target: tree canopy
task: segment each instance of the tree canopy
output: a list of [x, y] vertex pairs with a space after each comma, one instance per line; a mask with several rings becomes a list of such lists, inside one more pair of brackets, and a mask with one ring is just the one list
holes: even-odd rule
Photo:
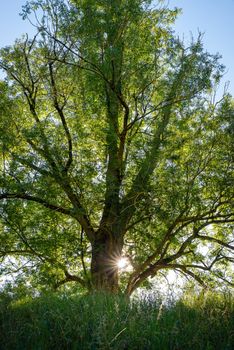
[[[232, 286], [233, 271], [230, 265], [233, 261], [234, 186], [234, 105], [232, 97], [225, 91], [220, 99], [215, 98], [215, 92], [224, 71], [219, 55], [211, 55], [203, 49], [201, 34], [188, 45], [175, 36], [172, 27], [179, 10], [170, 9], [161, 1], [155, 8], [150, 0], [72, 0], [43, 0], [27, 2], [23, 9], [23, 18], [29, 18], [38, 32], [32, 40], [27, 35], [15, 42], [14, 46], [2, 48], [0, 52], [0, 66], [7, 76], [0, 84], [0, 186], [0, 235], [2, 274], [16, 273], [33, 285], [57, 288], [68, 282], [76, 282], [88, 290], [124, 291], [129, 295], [151, 277], [158, 276], [171, 268], [205, 286], [224, 281]], [[119, 274], [118, 261], [122, 255], [127, 258], [131, 268]]]

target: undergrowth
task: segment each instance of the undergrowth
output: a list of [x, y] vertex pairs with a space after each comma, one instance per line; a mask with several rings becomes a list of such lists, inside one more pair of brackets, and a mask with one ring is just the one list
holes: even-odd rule
[[122, 297], [115, 297], [107, 295], [75, 296], [53, 294], [34, 298], [22, 298], [17, 300], [4, 295], [0, 296], [0, 350], [51, 350], [55, 349], [90, 350], [106, 349], [131, 350], [214, 350], [229, 350], [234, 349], [234, 299], [230, 295], [206, 294], [195, 297], [186, 296], [176, 302], [165, 305], [158, 299], [131, 300], [130, 302]]

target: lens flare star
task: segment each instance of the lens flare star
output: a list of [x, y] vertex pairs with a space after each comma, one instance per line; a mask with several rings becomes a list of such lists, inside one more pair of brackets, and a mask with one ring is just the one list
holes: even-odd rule
[[127, 258], [123, 257], [122, 257], [117, 261], [117, 265], [120, 270], [126, 270], [129, 264], [129, 262]]

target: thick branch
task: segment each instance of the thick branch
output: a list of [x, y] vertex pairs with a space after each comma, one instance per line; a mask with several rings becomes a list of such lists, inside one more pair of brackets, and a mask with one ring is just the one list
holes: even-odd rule
[[66, 277], [62, 280], [60, 280], [57, 284], [56, 282], [55, 289], [56, 289], [65, 284], [69, 282], [77, 282], [81, 284], [82, 286], [86, 288], [87, 287], [87, 283], [81, 278], [79, 276], [73, 275], [72, 275], [66, 271], [64, 271]]
[[62, 206], [57, 206], [53, 204], [48, 202], [45, 200], [41, 198], [36, 196], [32, 196], [25, 193], [3, 193], [1, 194], [0, 195], [0, 200], [3, 199], [20, 199], [28, 201], [30, 201], [38, 203], [51, 210], [62, 213], [66, 215], [73, 216], [74, 218], [74, 214], [72, 212], [72, 207], [71, 209], [60, 207]]
[[[127, 225], [135, 211], [136, 201], [140, 201], [144, 197], [145, 193], [145, 188], [157, 165], [158, 159], [160, 152], [160, 147], [162, 143], [162, 139], [165, 132], [169, 123], [173, 107], [173, 103], [167, 105], [166, 104], [162, 110], [161, 120], [154, 134], [152, 142], [149, 149], [146, 154], [145, 158], [142, 163], [141, 167], [133, 182], [130, 190], [124, 199], [122, 203], [121, 219], [123, 227], [123, 231]], [[171, 87], [171, 89], [168, 95], [168, 100], [175, 102], [178, 96], [179, 95], [185, 72], [183, 66], [182, 66], [180, 71], [176, 77]]]
[[116, 226], [116, 221], [119, 214], [119, 194], [121, 183], [121, 166], [118, 151], [119, 153], [118, 143], [119, 127], [118, 123], [119, 111], [119, 102], [112, 90], [107, 86], [106, 89], [107, 118], [108, 124], [108, 129], [106, 139], [107, 144], [108, 160], [106, 175], [106, 179], [105, 202], [100, 227], [104, 228], [108, 226], [112, 231], [111, 227]]

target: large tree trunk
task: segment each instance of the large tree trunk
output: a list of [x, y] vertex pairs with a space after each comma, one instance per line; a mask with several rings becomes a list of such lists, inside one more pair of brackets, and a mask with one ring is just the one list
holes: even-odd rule
[[116, 239], [113, 235], [108, 235], [105, 233], [103, 233], [98, 235], [98, 236], [92, 244], [92, 250], [91, 273], [91, 280], [93, 289], [97, 291], [103, 291], [113, 293], [119, 293], [118, 265], [117, 267], [118, 260], [121, 256], [123, 244], [120, 239]]

